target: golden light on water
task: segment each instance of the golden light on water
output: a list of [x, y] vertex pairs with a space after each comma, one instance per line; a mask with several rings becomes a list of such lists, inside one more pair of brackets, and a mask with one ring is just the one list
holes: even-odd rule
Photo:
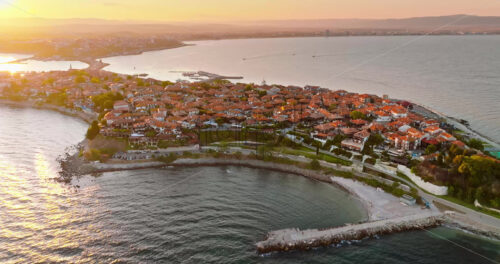
[[8, 72], [12, 74], [15, 73], [22, 71], [24, 71], [24, 65], [22, 64], [0, 64], [0, 72]]
[[[58, 169], [44, 152], [40, 150], [34, 150], [31, 163], [27, 161], [31, 169], [22, 165], [16, 166], [14, 161], [5, 156], [0, 155], [0, 208], [0, 212], [3, 216], [0, 220], [0, 236], [7, 239], [24, 239], [29, 247], [21, 246], [17, 248], [13, 245], [9, 246], [9, 250], [24, 254], [32, 259], [36, 259], [42, 262], [68, 262], [72, 260], [71, 256], [54, 255], [46, 256], [42, 251], [32, 250], [28, 248], [43, 248], [56, 251], [62, 249], [79, 249], [82, 242], [86, 242], [99, 234], [101, 230], [98, 226], [86, 226], [80, 229], [66, 227], [74, 226], [87, 219], [96, 217], [103, 209], [95, 198], [95, 192], [99, 187], [82, 188], [78, 193], [65, 185], [52, 180], [57, 174]], [[82, 201], [91, 206], [92, 210], [83, 210], [87, 214], [82, 217]], [[4, 248], [0, 244], [0, 252]], [[90, 250], [88, 254], [94, 254]]]
[[1, 56], [0, 54], [0, 72], [9, 72], [12, 74], [21, 71], [23, 71], [24, 67], [25, 64], [19, 63], [7, 63], [19, 59], [12, 56], [7, 55]]
[[4, 63], [16, 60], [16, 58], [12, 56], [0, 56], [0, 63]]

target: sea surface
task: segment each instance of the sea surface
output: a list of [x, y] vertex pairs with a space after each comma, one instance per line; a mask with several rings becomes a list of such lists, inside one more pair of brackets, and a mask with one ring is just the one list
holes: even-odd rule
[[84, 136], [87, 125], [79, 120], [50, 111], [0, 106], [0, 263], [437, 263], [490, 263], [490, 260], [500, 261], [500, 243], [444, 227], [421, 231], [381, 236], [380, 238], [346, 243], [337, 248], [331, 247], [302, 252], [281, 253], [259, 256], [255, 250], [254, 243], [263, 239], [268, 231], [285, 228], [322, 228], [356, 222], [367, 218], [360, 203], [344, 192], [328, 184], [314, 181], [298, 176], [264, 170], [235, 167], [202, 167], [151, 169], [107, 173], [76, 179], [69, 185], [52, 181], [59, 169], [56, 159], [70, 146], [79, 142]]
[[[20, 72], [26, 72], [33, 71], [37, 72], [54, 71], [62, 70], [64, 71], [70, 69], [70, 67], [73, 69], [82, 69], [88, 67], [88, 64], [78, 61], [43, 61], [35, 60], [27, 59], [28, 58], [32, 57], [32, 55], [21, 54], [5, 53], [0, 53], [0, 72], [6, 71], [11, 73]], [[22, 59], [26, 60], [17, 63], [7, 63]]]
[[166, 80], [175, 80], [183, 77], [180, 73], [174, 71], [197, 71], [201, 70], [224, 75], [245, 77], [242, 81], [260, 83], [265, 80], [267, 84], [300, 85], [315, 85], [336, 90], [341, 89], [354, 92], [376, 94], [380, 96], [386, 94], [393, 98], [406, 99], [429, 107], [447, 115], [468, 120], [474, 129], [500, 143], [500, 35], [494, 36], [388, 36], [254, 39], [222, 40], [190, 42], [194, 45], [175, 49], [149, 52], [138, 55], [104, 58], [103, 61], [111, 64], [106, 70], [122, 73], [133, 74], [147, 73], [150, 77]]

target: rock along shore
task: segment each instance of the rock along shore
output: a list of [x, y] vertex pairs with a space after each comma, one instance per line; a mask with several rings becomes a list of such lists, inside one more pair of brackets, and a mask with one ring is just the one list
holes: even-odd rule
[[[180, 167], [207, 166], [240, 166], [285, 172], [303, 176], [312, 179], [324, 182], [333, 183], [331, 179], [331, 175], [327, 175], [317, 171], [300, 168], [296, 166], [276, 163], [250, 159], [228, 159], [206, 158], [193, 159], [185, 158], [180, 158], [171, 163], [166, 163], [155, 161], [136, 162], [116, 163], [90, 163], [84, 164], [81, 171], [85, 174], [127, 170], [133, 170], [149, 168], [156, 168], [170, 166]], [[349, 191], [340, 185], [335, 184], [344, 190]]]
[[305, 230], [295, 229], [286, 229], [269, 232], [267, 236], [266, 240], [256, 243], [258, 253], [262, 254], [279, 251], [300, 250], [307, 250], [318, 247], [323, 247], [334, 244], [338, 244], [344, 241], [359, 240], [380, 235], [406, 231], [413, 230], [419, 230], [440, 225], [445, 221], [442, 213], [430, 212], [421, 214], [383, 220], [353, 225], [348, 225], [325, 229], [309, 229]]
[[[466, 219], [457, 218], [461, 215], [452, 213], [444, 215], [436, 211], [431, 211], [416, 209], [412, 211], [408, 207], [401, 214], [392, 212], [387, 210], [397, 209], [398, 213], [403, 209], [394, 207], [396, 203], [404, 207], [398, 202], [392, 201], [392, 206], [384, 195], [392, 196], [384, 192], [375, 191], [378, 195], [366, 188], [374, 188], [369, 186], [355, 188], [342, 182], [345, 178], [335, 177], [312, 170], [300, 168], [296, 166], [250, 159], [230, 159], [202, 158], [196, 159], [182, 158], [167, 164], [162, 162], [154, 161], [131, 162], [119, 163], [84, 163], [79, 169], [79, 174], [86, 174], [128, 170], [136, 170], [150, 168], [158, 168], [170, 166], [176, 167], [213, 166], [239, 166], [277, 171], [299, 175], [310, 179], [332, 184], [338, 188], [348, 193], [361, 202], [367, 212], [369, 221], [379, 220], [375, 222], [385, 221], [392, 224], [391, 220], [398, 219], [403, 220], [407, 217], [414, 218], [418, 223], [413, 227], [409, 224], [398, 227], [392, 226], [394, 231], [388, 232], [383, 228], [376, 234], [381, 234], [419, 229], [426, 227], [433, 227], [445, 223], [449, 226], [461, 229], [483, 236], [495, 239], [500, 239], [500, 235], [487, 227], [478, 226], [477, 222], [467, 223]], [[381, 199], [382, 208], [373, 201], [367, 201], [366, 194], [370, 192], [378, 197], [369, 199]], [[424, 217], [429, 214], [435, 218], [430, 218], [432, 223], [421, 224], [428, 220], [424, 220], [418, 217]], [[381, 219], [373, 216], [382, 212], [384, 213], [386, 219]], [[310, 248], [310, 246], [301, 246], [296, 249], [305, 249]], [[328, 245], [335, 243], [336, 240], [332, 240]], [[401, 216], [404, 213], [409, 215]], [[353, 240], [357, 240], [355, 235]], [[360, 182], [359, 185], [365, 185]], [[398, 200], [395, 196], [394, 199]]]

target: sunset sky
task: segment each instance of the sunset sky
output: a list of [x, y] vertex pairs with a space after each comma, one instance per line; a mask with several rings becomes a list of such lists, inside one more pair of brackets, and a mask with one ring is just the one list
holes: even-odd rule
[[348, 18], [396, 18], [420, 16], [432, 16], [457, 14], [492, 15], [500, 15], [500, 0], [357, 0], [139, 0], [0, 0], [0, 18], [27, 17], [62, 18], [98, 18], [128, 20], [188, 21], [224, 21], [278, 19]]

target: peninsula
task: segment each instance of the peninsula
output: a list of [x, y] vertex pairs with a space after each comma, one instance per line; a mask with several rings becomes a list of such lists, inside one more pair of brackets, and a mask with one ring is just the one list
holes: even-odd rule
[[[464, 133], [441, 117], [409, 102], [376, 95], [351, 93], [343, 90], [334, 91], [316, 86], [305, 87], [258, 84], [233, 83], [222, 79], [194, 82], [172, 82], [89, 69], [35, 73], [0, 74], [0, 102], [20, 105], [50, 108], [85, 119], [90, 126], [77, 154], [70, 157], [83, 173], [161, 166], [183, 166], [232, 164], [282, 170], [338, 185], [359, 197], [371, 213], [370, 221], [386, 219], [376, 215], [385, 210], [388, 216], [410, 219], [393, 211], [406, 212], [400, 202], [410, 207], [415, 218], [395, 230], [414, 229], [412, 223], [424, 227], [442, 223], [440, 211], [457, 211], [451, 217], [463, 227], [483, 230], [482, 234], [497, 237], [500, 205], [500, 161], [485, 151], [481, 141]], [[394, 208], [374, 207], [360, 183], [392, 194], [399, 199]], [[275, 249], [276, 244], [259, 244], [263, 253]], [[312, 239], [316, 233], [322, 238], [325, 232], [307, 231], [307, 239]], [[332, 242], [338, 241], [337, 231], [327, 231]], [[294, 240], [298, 246], [308, 242]], [[354, 179], [354, 182], [340, 180], [343, 178]], [[387, 232], [381, 229], [371, 235]], [[62, 165], [72, 166], [74, 162]]]

